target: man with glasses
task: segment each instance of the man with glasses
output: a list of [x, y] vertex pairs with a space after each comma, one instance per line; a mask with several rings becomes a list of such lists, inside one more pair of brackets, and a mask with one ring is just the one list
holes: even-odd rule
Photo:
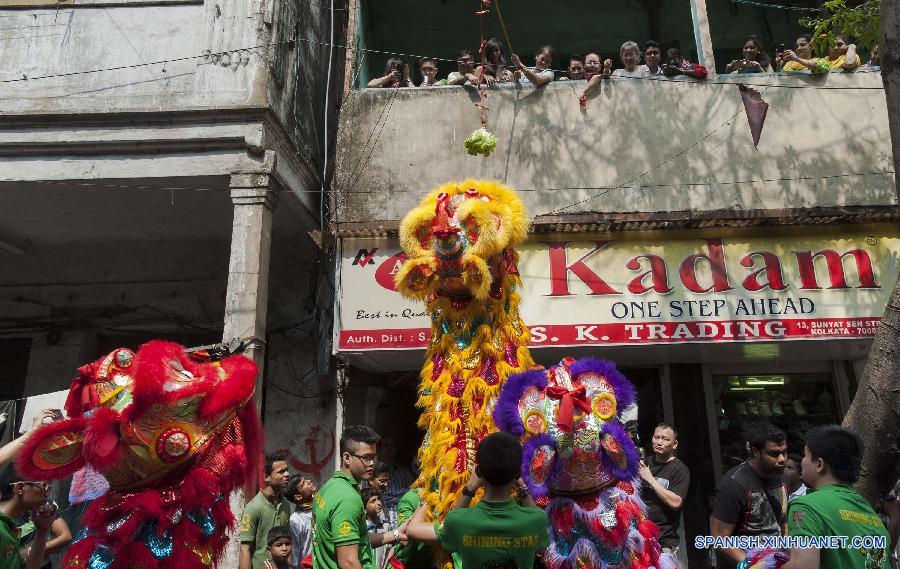
[[340, 441], [340, 468], [322, 487], [317, 494], [313, 506], [314, 531], [313, 548], [313, 569], [377, 569], [373, 548], [400, 542], [399, 531], [368, 534], [365, 510], [358, 488], [360, 482], [372, 479], [378, 458], [377, 447], [380, 437], [374, 430], [365, 426], [348, 426], [342, 434]]
[[447, 84], [454, 85], [475, 84], [477, 81], [474, 74], [475, 68], [474, 58], [470, 50], [464, 49], [458, 53], [457, 58], [458, 70], [450, 73], [446, 80]]
[[[9, 466], [0, 479], [0, 531], [0, 569], [40, 569], [44, 560], [46, 543], [51, 524], [56, 514], [56, 507], [47, 503], [50, 488], [49, 483], [24, 480], [14, 468]], [[15, 520], [27, 513], [31, 513], [31, 519], [35, 526], [33, 539], [27, 559], [23, 559], [20, 549], [19, 528]]]
[[[787, 490], [783, 477], [787, 456], [786, 436], [782, 430], [767, 422], [750, 424], [746, 433], [747, 444], [751, 457], [746, 461], [729, 470], [720, 480], [716, 496], [710, 532], [713, 537], [746, 536], [774, 536], [782, 534], [787, 510]], [[716, 552], [716, 569], [733, 569], [744, 560], [745, 552], [738, 548], [718, 548]]]

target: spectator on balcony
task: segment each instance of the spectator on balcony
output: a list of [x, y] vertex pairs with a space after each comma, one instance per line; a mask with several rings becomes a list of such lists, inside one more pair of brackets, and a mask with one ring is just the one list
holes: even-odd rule
[[584, 61], [584, 79], [589, 80], [594, 76], [600, 74], [601, 70], [601, 59], [599, 54], [592, 52], [586, 55]]
[[559, 78], [560, 81], [571, 80], [580, 80], [584, 79], [585, 72], [584, 59], [581, 55], [571, 55], [569, 62], [567, 74]]
[[680, 75], [685, 75], [699, 79], [705, 79], [708, 73], [706, 68], [702, 65], [692, 63], [682, 56], [678, 48], [671, 48], [667, 50], [666, 63], [663, 67], [663, 74], [668, 77]]
[[514, 54], [511, 55], [511, 60], [517, 69], [516, 75], [519, 83], [530, 83], [536, 87], [540, 87], [552, 81], [554, 77], [552, 69], [554, 53], [553, 47], [548, 45], [540, 48], [535, 54], [535, 66], [531, 68], [526, 67], [521, 61], [518, 55]]
[[436, 60], [429, 57], [424, 57], [419, 59], [419, 70], [421, 78], [418, 87], [426, 87], [443, 85], [447, 85], [447, 80], [437, 80], [437, 75], [438, 69]]
[[397, 58], [389, 58], [386, 64], [384, 75], [373, 79], [368, 82], [367, 87], [372, 88], [389, 88], [412, 87], [413, 83], [409, 78], [409, 69], [408, 65], [403, 63], [401, 59]]
[[472, 84], [476, 83], [475, 72], [474, 58], [470, 50], [464, 49], [459, 52], [457, 57], [458, 71], [451, 72], [446, 79], [448, 85], [457, 85]]
[[803, 34], [796, 39], [794, 50], [788, 49], [780, 53], [776, 53], [776, 69], [780, 71], [801, 71], [807, 69], [814, 70], [816, 66], [816, 61], [811, 52], [811, 35], [807, 34]]
[[726, 73], [734, 74], [743, 73], [772, 73], [771, 61], [758, 37], [754, 35], [748, 35], [744, 42], [742, 50], [743, 59], [731, 61], [725, 68]]
[[838, 69], [851, 70], [855, 69], [860, 66], [861, 61], [856, 49], [856, 45], [850, 42], [844, 37], [840, 36], [836, 36], [833, 45], [829, 47], [827, 57], [821, 58], [827, 62], [830, 70]]
[[865, 65], [867, 67], [877, 67], [881, 64], [879, 63], [878, 46], [876, 42], [872, 47], [870, 53], [870, 58]]
[[662, 75], [661, 58], [661, 52], [659, 43], [654, 40], [647, 40], [644, 45], [644, 65], [641, 66], [642, 71], [644, 71], [646, 76], [657, 76]]
[[499, 82], [506, 82], [508, 79], [505, 69], [506, 62], [503, 53], [503, 45], [497, 38], [492, 38], [485, 43], [482, 52], [482, 59], [481, 64], [475, 69], [476, 83], [484, 83], [490, 85]]
[[810, 46], [812, 39], [810, 35], [806, 34], [796, 38], [796, 50], [785, 50], [782, 59], [782, 71], [797, 71], [808, 70], [814, 73], [822, 73], [837, 69], [853, 70], [860, 65], [860, 59], [856, 51], [856, 46], [847, 42], [845, 38], [837, 35], [834, 45], [830, 47], [828, 55], [820, 58], [813, 57]]
[[602, 79], [609, 78], [611, 74], [612, 62], [609, 58], [603, 61], [602, 69], [600, 65], [600, 56], [596, 53], [589, 53], [585, 60], [585, 77], [588, 81], [587, 86], [580, 96], [581, 100], [595, 96], [599, 90]]
[[[644, 66], [640, 65], [641, 58], [640, 49], [637, 43], [631, 41], [627, 41], [620, 47], [620, 59], [625, 68], [619, 68], [612, 72], [611, 77], [630, 78], [640, 78], [649, 76], [649, 71], [645, 70]], [[606, 74], [607, 67], [604, 63], [604, 74]]]

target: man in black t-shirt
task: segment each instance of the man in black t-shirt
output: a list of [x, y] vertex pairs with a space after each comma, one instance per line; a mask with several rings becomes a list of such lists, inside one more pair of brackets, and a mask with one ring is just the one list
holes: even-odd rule
[[673, 455], [678, 445], [677, 432], [672, 426], [662, 423], [655, 428], [652, 440], [654, 454], [647, 463], [641, 462], [639, 473], [642, 480], [641, 496], [647, 506], [647, 517], [659, 527], [659, 542], [662, 547], [676, 555], [679, 542], [678, 532], [681, 519], [681, 511], [690, 483], [690, 472], [686, 465]]
[[[711, 524], [711, 536], [716, 537], [741, 536], [773, 536], [782, 534], [787, 510], [787, 492], [783, 477], [787, 449], [785, 433], [769, 423], [761, 422], [749, 426], [746, 434], [751, 458], [728, 471], [719, 482]], [[737, 548], [721, 548], [716, 550], [716, 569], [731, 569], [744, 559], [744, 551]]]

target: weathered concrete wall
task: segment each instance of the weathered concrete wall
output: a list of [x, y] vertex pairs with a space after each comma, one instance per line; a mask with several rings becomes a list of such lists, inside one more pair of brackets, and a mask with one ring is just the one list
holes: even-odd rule
[[328, 1], [313, 4], [299, 0], [273, 0], [272, 39], [276, 43], [295, 38], [293, 46], [280, 45], [273, 48], [269, 89], [269, 103], [303, 158], [313, 164], [316, 172], [321, 172], [326, 128], [329, 132], [329, 147], [333, 147], [336, 127], [338, 104], [342, 91], [344, 52], [342, 48], [334, 48], [332, 54], [327, 127], [325, 117], [326, 87], [328, 83], [329, 47], [322, 44], [330, 41], [329, 29], [332, 24], [335, 28], [334, 44], [344, 45], [344, 27], [346, 12], [344, 0], [336, 0], [333, 22], [330, 14]]
[[445, 181], [471, 177], [496, 178], [519, 190], [532, 216], [551, 213], [749, 210], [895, 204], [894, 175], [877, 173], [892, 170], [885, 101], [879, 73], [834, 73], [827, 76], [749, 76], [743, 80], [754, 83], [770, 106], [758, 149], [754, 149], [738, 88], [733, 83], [615, 80], [604, 82], [602, 93], [582, 112], [577, 99], [584, 83], [553, 83], [544, 88], [505, 86], [488, 90], [488, 129], [498, 137], [497, 151], [488, 158], [466, 154], [463, 140], [479, 125], [474, 88], [442, 87], [425, 90], [363, 90], [349, 94], [341, 117], [335, 181], [339, 222], [395, 222], [431, 188]]
[[278, 233], [273, 237], [269, 295], [266, 373], [263, 407], [268, 450], [285, 449], [290, 453], [292, 471], [323, 481], [333, 472], [334, 459], [333, 450], [341, 433], [335, 433], [335, 404], [337, 396], [333, 374], [322, 373], [316, 362], [317, 350], [328, 349], [327, 337], [319, 333], [316, 317], [318, 303], [330, 298], [322, 292], [328, 284], [323, 273], [324, 268], [318, 261], [318, 251], [305, 235], [292, 232]]
[[[237, 51], [267, 43], [261, 36], [260, 1], [225, 0], [217, 2], [165, 5], [132, 4], [65, 9], [3, 10], [3, 29], [0, 33], [4, 55], [0, 64], [0, 78], [30, 80], [0, 84], [3, 113], [70, 112], [145, 110], [169, 110], [175, 108], [214, 108], [249, 105], [262, 106], [265, 102], [265, 63], [269, 49]], [[44, 76], [122, 67], [115, 70], [39, 79]], [[179, 58], [189, 59], [131, 68], [127, 66]], [[209, 53], [230, 52], [220, 57], [200, 57], [207, 49]]]

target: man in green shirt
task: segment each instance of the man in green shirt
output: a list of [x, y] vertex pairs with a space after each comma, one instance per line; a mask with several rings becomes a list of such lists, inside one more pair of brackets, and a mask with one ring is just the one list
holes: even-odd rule
[[288, 485], [290, 476], [285, 457], [279, 453], [266, 454], [265, 471], [265, 486], [244, 508], [240, 523], [239, 536], [241, 543], [239, 569], [260, 569], [268, 559], [267, 544], [268, 531], [277, 526], [288, 527], [291, 510], [290, 503], [283, 494]]
[[[544, 511], [532, 506], [521, 506], [510, 498], [521, 468], [522, 448], [518, 440], [508, 433], [496, 432], [483, 439], [477, 449], [475, 475], [465, 487], [455, 509], [448, 514], [439, 535], [441, 546], [449, 553], [459, 553], [464, 569], [532, 569], [536, 554], [543, 552], [549, 544], [548, 521]], [[481, 500], [475, 507], [465, 507], [483, 485], [484, 492]], [[520, 499], [531, 501], [525, 486], [516, 489]]]
[[[432, 552], [428, 544], [422, 541], [417, 541], [408, 544], [395, 546], [394, 555], [403, 565], [404, 569], [430, 569]], [[401, 533], [404, 524], [413, 518], [421, 503], [418, 489], [413, 488], [407, 491], [400, 499], [397, 506], [397, 522], [401, 527]], [[428, 542], [434, 542], [433, 538]]]
[[342, 434], [340, 442], [341, 467], [322, 487], [316, 495], [313, 506], [314, 537], [313, 542], [313, 569], [377, 569], [373, 548], [399, 542], [398, 531], [368, 534], [364, 506], [358, 490], [360, 481], [371, 480], [378, 457], [376, 448], [381, 436], [367, 426], [348, 426]]
[[[808, 433], [804, 456], [801, 466], [803, 482], [810, 488], [809, 493], [790, 502], [788, 514], [788, 534], [793, 537], [847, 536], [846, 543], [838, 547], [799, 547], [790, 549], [791, 559], [784, 569], [890, 569], [890, 539], [886, 529], [873, 509], [851, 486], [859, 477], [863, 448], [862, 442], [856, 434], [836, 425], [816, 427]], [[862, 537], [875, 537], [867, 542], [853, 543]], [[879, 548], [874, 542], [883, 537], [884, 544]]]
[[[0, 480], [0, 535], [0, 569], [40, 569], [43, 563], [48, 533], [56, 512], [56, 507], [47, 504], [50, 486], [47, 482], [25, 481], [12, 466], [8, 466]], [[34, 538], [26, 561], [20, 553], [19, 528], [15, 520], [27, 512], [31, 512], [31, 519], [35, 525]]]

